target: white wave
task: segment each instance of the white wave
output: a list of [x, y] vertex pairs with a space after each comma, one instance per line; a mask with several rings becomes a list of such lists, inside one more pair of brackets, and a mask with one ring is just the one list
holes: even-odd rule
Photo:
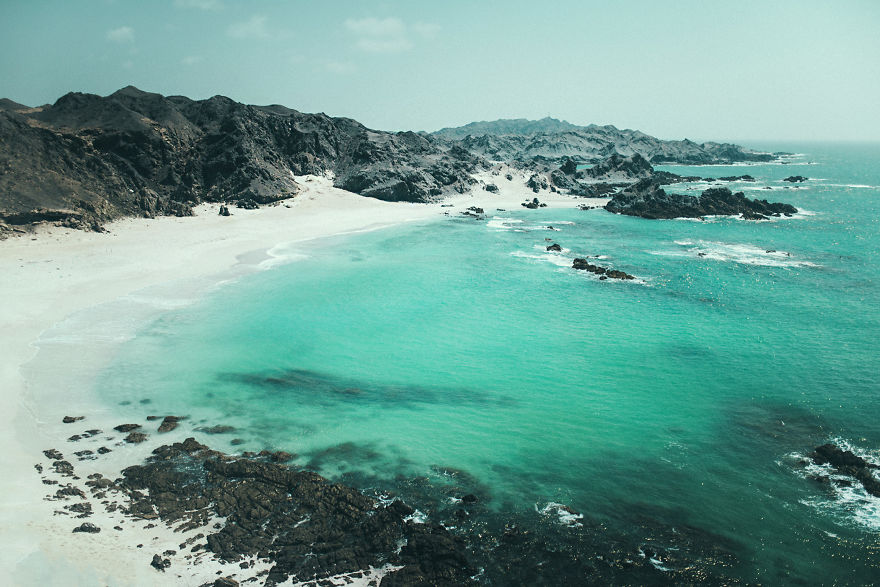
[[550, 263], [556, 266], [570, 268], [574, 260], [561, 254], [550, 251], [538, 254], [521, 251], [515, 251], [510, 253], [510, 255], [516, 257], [536, 260]]
[[[840, 522], [853, 523], [872, 532], [880, 532], [880, 498], [869, 494], [858, 480], [846, 475], [840, 475], [829, 465], [817, 465], [811, 461], [804, 465], [791, 467], [795, 474], [803, 479], [828, 478], [827, 495], [798, 500], [802, 504], [808, 506]], [[880, 454], [876, 451], [870, 451], [857, 447], [845, 439], [835, 438], [830, 441], [843, 450], [848, 450], [872, 464], [880, 466]], [[801, 463], [810, 459], [804, 455], [792, 453], [786, 456], [794, 462]]]
[[578, 513], [563, 504], [553, 502], [549, 502], [544, 507], [539, 509], [538, 504], [535, 504], [535, 510], [542, 515], [547, 516], [556, 516], [559, 523], [566, 526], [575, 527], [582, 526], [583, 514]]
[[776, 267], [818, 267], [818, 265], [811, 262], [794, 258], [790, 252], [764, 248], [749, 244], [727, 243], [722, 242], [681, 240], [673, 242], [681, 247], [688, 247], [687, 250], [660, 250], [646, 251], [650, 254], [659, 256], [682, 257], [693, 257], [702, 259], [736, 263], [748, 265]]
[[492, 228], [499, 230], [509, 230], [513, 227], [510, 225], [520, 224], [524, 221], [517, 219], [503, 217], [495, 216], [487, 222], [487, 227]]
[[407, 516], [402, 520], [405, 522], [409, 522], [411, 521], [415, 524], [425, 524], [428, 518], [426, 514], [417, 509], [413, 513]]
[[825, 184], [831, 187], [856, 188], [861, 189], [880, 189], [880, 186], [869, 185], [859, 184]]

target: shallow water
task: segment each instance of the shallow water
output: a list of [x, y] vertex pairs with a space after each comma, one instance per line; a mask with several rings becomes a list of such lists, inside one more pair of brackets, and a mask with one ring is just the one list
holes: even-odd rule
[[[192, 414], [196, 422], [232, 424], [237, 433], [211, 439], [222, 450], [233, 436], [245, 440], [244, 449], [279, 448], [299, 454], [296, 463], [371, 490], [389, 487], [442, 519], [463, 491], [479, 495], [481, 507], [469, 521], [497, 531], [505, 518], [531, 525], [544, 540], [583, 550], [585, 560], [612, 542], [621, 559], [643, 557], [647, 543], [669, 555], [652, 562], [657, 576], [617, 573], [618, 582], [659, 581], [691, 559], [707, 583], [720, 576], [766, 583], [865, 583], [876, 579], [880, 564], [880, 501], [855, 488], [846, 495], [809, 479], [797, 456], [833, 438], [868, 456], [880, 447], [878, 341], [880, 337], [880, 148], [876, 145], [771, 145], [805, 154], [792, 165], [662, 167], [685, 175], [717, 176], [751, 174], [758, 182], [730, 185], [750, 196], [791, 203], [807, 213], [762, 223], [730, 219], [652, 221], [593, 210], [488, 210], [485, 220], [453, 218], [348, 237], [331, 238], [273, 252], [298, 260], [226, 285], [194, 305], [165, 313], [123, 346], [95, 384], [103, 399], [131, 417], [155, 412]], [[597, 256], [597, 263], [636, 275], [632, 282], [607, 281], [569, 269], [574, 256]], [[550, 504], [564, 504], [584, 515], [576, 522]], [[797, 174], [820, 178], [792, 186], [780, 180]], [[669, 191], [704, 190], [704, 183], [669, 187]], [[552, 241], [564, 246], [562, 254], [545, 251]]]

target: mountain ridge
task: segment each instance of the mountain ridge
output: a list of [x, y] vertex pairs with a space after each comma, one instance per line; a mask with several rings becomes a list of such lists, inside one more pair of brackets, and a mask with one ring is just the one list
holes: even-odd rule
[[430, 134], [441, 139], [457, 141], [476, 154], [494, 161], [517, 162], [523, 164], [535, 160], [559, 163], [567, 157], [582, 163], [596, 163], [615, 153], [628, 156], [638, 153], [653, 164], [720, 164], [749, 161], [762, 162], [775, 160], [776, 154], [753, 151], [731, 143], [706, 142], [697, 143], [688, 139], [676, 140], [662, 140], [637, 130], [618, 128], [612, 125], [595, 125], [581, 126], [549, 117], [535, 121], [524, 119], [502, 119], [470, 123], [459, 127], [447, 127]]
[[10, 223], [41, 218], [39, 210], [53, 211], [46, 218], [57, 220], [57, 210], [68, 210], [67, 221], [74, 226], [94, 228], [111, 219], [126, 215], [189, 214], [197, 203], [247, 201], [250, 205], [265, 204], [294, 196], [300, 189], [293, 176], [309, 174], [333, 174], [337, 186], [369, 197], [397, 201], [427, 202], [453, 191], [464, 192], [473, 182], [471, 175], [483, 162], [464, 150], [412, 132], [392, 133], [372, 130], [351, 119], [303, 113], [279, 105], [252, 106], [221, 96], [200, 100], [150, 93], [129, 85], [107, 96], [70, 92], [44, 107], [0, 110], [0, 220]]

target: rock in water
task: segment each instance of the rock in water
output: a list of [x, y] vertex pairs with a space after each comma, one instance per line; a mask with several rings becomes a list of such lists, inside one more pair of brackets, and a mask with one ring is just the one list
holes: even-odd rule
[[736, 215], [745, 214], [749, 217], [757, 219], [756, 215], [767, 216], [791, 215], [797, 212], [796, 207], [782, 203], [770, 203], [765, 200], [752, 200], [745, 197], [742, 192], [732, 193], [728, 188], [711, 188], [706, 190], [698, 197], [668, 193], [655, 181], [649, 178], [637, 182], [619, 194], [615, 194], [604, 208], [610, 212], [652, 219], [666, 219], [687, 217], [694, 218], [710, 215]]
[[575, 258], [572, 265], [574, 269], [587, 271], [595, 274], [600, 275], [600, 279], [605, 279], [610, 278], [614, 279], [629, 280], [635, 279], [634, 276], [628, 274], [622, 271], [607, 269], [607, 268], [591, 264], [587, 259], [581, 258]]
[[129, 432], [136, 429], [141, 428], [141, 424], [135, 424], [122, 424], [114, 427], [114, 430], [123, 433]]

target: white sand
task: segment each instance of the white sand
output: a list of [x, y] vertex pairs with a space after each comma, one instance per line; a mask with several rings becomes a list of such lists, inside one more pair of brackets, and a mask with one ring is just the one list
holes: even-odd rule
[[[88, 309], [126, 299], [130, 301], [154, 287], [178, 288], [182, 303], [205, 292], [207, 287], [271, 264], [272, 249], [277, 245], [438, 217], [442, 213], [457, 214], [468, 206], [483, 207], [490, 216], [496, 208], [520, 209], [520, 202], [537, 196], [524, 186], [525, 176], [515, 171], [514, 181], [505, 180], [506, 168], [497, 175], [487, 171], [477, 178], [498, 185], [500, 192], [494, 195], [478, 186], [470, 193], [449, 199], [450, 206], [382, 202], [335, 189], [325, 177], [297, 178], [306, 189], [295, 198], [276, 206], [249, 211], [232, 208], [230, 217], [219, 217], [216, 205], [199, 205], [193, 218], [126, 219], [109, 224], [107, 235], [54, 228], [0, 242], [0, 444], [3, 448], [3, 474], [0, 480], [0, 567], [7, 585], [197, 585], [240, 570], [237, 565], [222, 567], [204, 556], [201, 565], [194, 566], [179, 554], [164, 575], [148, 566], [153, 554], [177, 548], [189, 535], [104, 512], [94, 499], [95, 515], [83, 520], [52, 514], [71, 502], [48, 501], [43, 498], [60, 487], [42, 484], [41, 477], [71, 482], [45, 470], [41, 476], [34, 469], [34, 463], [50, 464], [40, 451], [55, 447], [76, 467], [79, 488], [94, 471], [114, 479], [120, 468], [140, 461], [155, 445], [183, 439], [184, 431], [158, 436], [152, 433], [150, 441], [138, 446], [120, 443], [122, 435], [112, 432], [113, 414], [86, 399], [67, 395], [66, 378], [91, 375], [108, 359], [107, 352], [121, 341], [100, 333], [109, 326], [103, 323], [84, 325], [76, 364], [51, 364], [53, 327], [63, 322], [77, 326], [76, 317]], [[536, 195], [550, 207], [573, 207], [579, 204], [602, 205], [606, 200], [574, 199], [544, 191]], [[77, 461], [72, 452], [108, 445], [114, 451], [97, 460]], [[90, 428], [101, 428], [105, 433], [74, 443], [66, 442], [67, 436]], [[100, 534], [72, 534], [70, 530], [85, 520], [103, 528]], [[60, 424], [62, 415], [87, 416], [83, 422]], [[238, 580], [265, 567], [258, 563]], [[42, 360], [33, 362], [39, 350]], [[123, 532], [111, 529], [121, 524]]]

